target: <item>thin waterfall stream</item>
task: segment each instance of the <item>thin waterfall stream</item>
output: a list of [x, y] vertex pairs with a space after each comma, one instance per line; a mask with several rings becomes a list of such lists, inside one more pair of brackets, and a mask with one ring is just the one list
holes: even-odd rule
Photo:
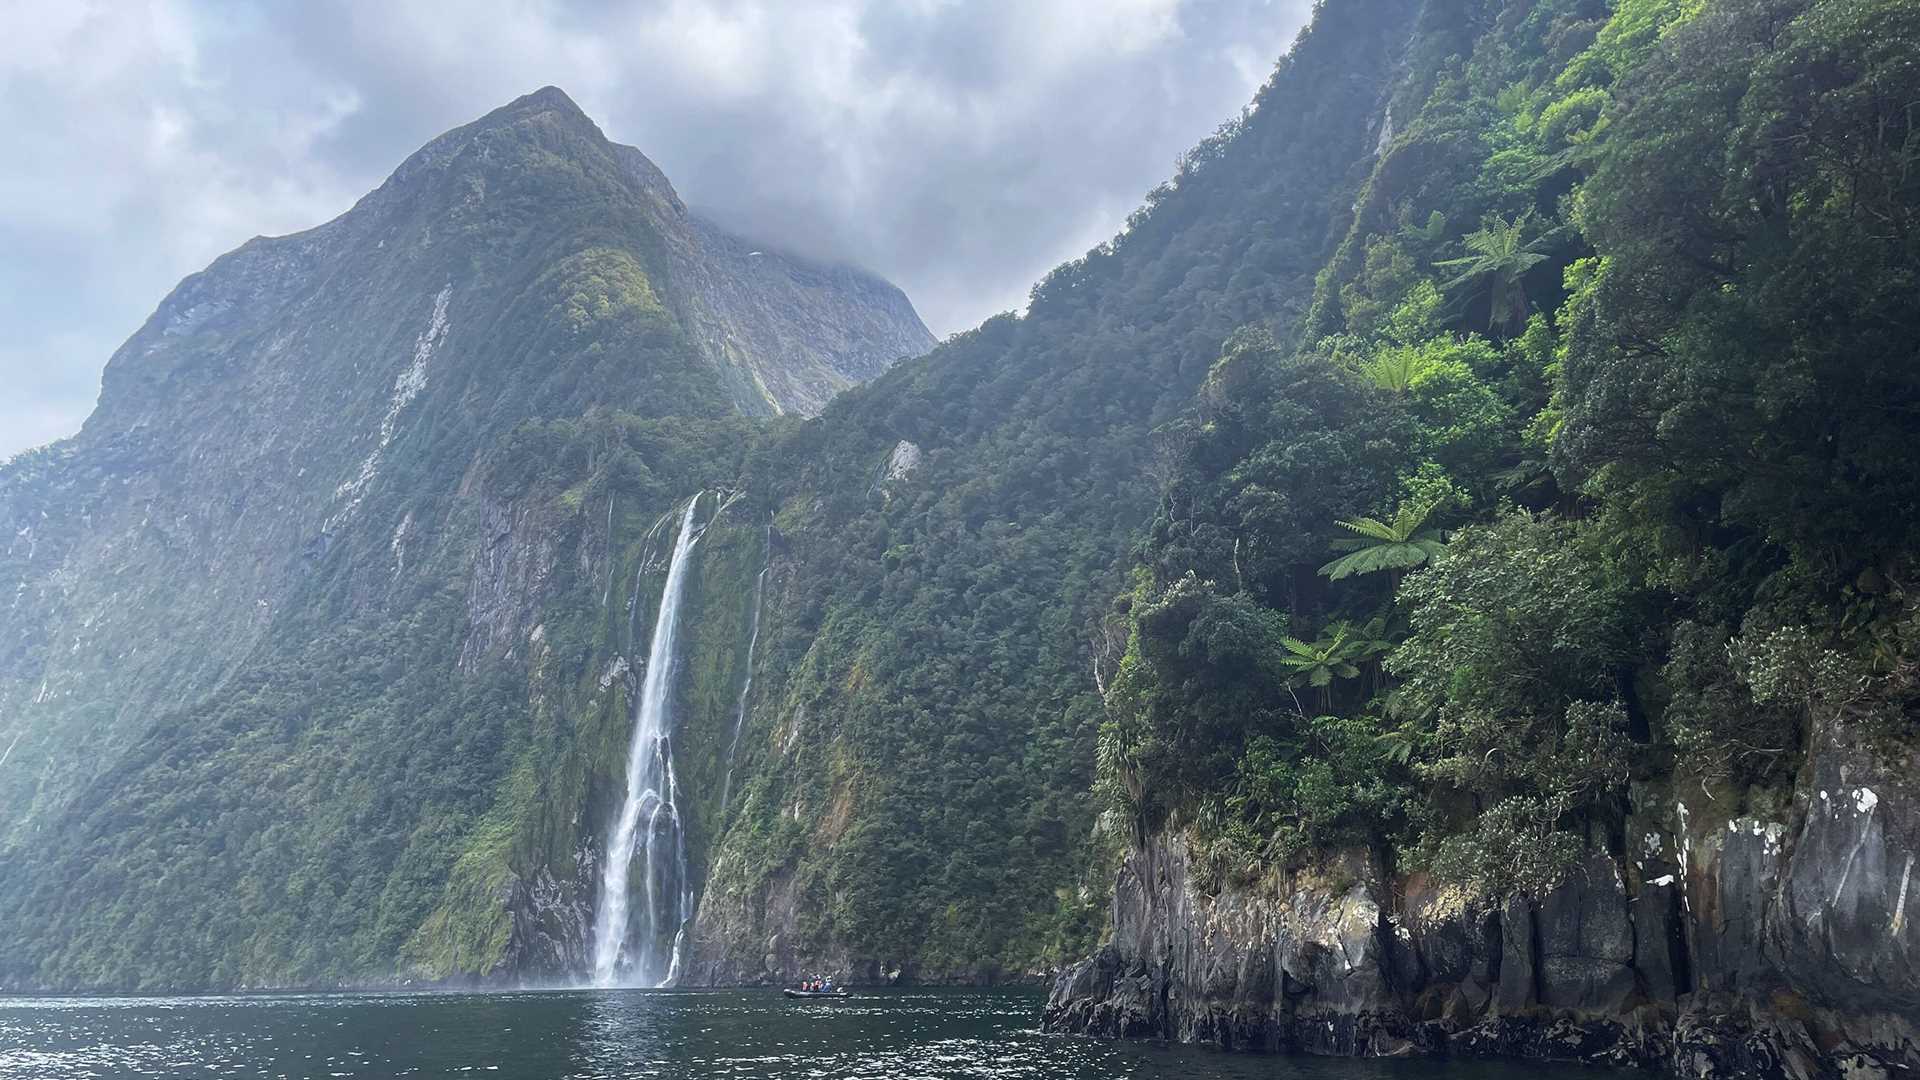
[[[672, 695], [678, 660], [676, 646], [689, 557], [702, 531], [695, 528], [698, 495], [687, 503], [671, 557], [638, 699], [627, 766], [625, 799], [608, 837], [595, 916], [593, 983], [599, 986], [667, 986], [679, 976], [686, 925], [693, 910], [671, 743], [673, 731]], [[634, 911], [632, 894], [637, 860], [644, 905]], [[660, 941], [668, 928], [674, 933], [667, 956], [661, 956]]]

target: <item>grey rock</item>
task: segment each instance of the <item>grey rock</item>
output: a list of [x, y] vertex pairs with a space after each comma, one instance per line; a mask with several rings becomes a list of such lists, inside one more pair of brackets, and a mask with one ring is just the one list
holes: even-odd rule
[[[1112, 943], [1055, 979], [1045, 1014], [1049, 1029], [1208, 1042], [1219, 1046], [1379, 1056], [1424, 1053], [1491, 1055], [1662, 1068], [1690, 1078], [1835, 1078], [1897, 1076], [1920, 1067], [1920, 966], [1916, 966], [1911, 871], [1920, 831], [1914, 793], [1920, 758], [1884, 756], [1842, 722], [1818, 724], [1787, 822], [1749, 813], [1726, 818], [1676, 803], [1671, 824], [1659, 808], [1631, 818], [1637, 850], [1625, 860], [1595, 847], [1575, 875], [1537, 902], [1515, 897], [1492, 911], [1419, 873], [1384, 880], [1362, 852], [1339, 853], [1286, 878], [1202, 888], [1189, 869], [1186, 844], [1177, 836], [1152, 836], [1130, 854], [1115, 880]], [[1262, 956], [1271, 956], [1275, 977], [1260, 976]]]

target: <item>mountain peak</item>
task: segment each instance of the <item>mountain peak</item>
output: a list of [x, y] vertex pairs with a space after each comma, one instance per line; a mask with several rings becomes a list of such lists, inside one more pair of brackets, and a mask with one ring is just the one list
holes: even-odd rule
[[518, 98], [504, 106], [502, 111], [561, 111], [591, 123], [586, 114], [569, 95], [557, 86], [547, 85]]
[[515, 103], [535, 103], [548, 107], [562, 107], [581, 112], [576, 103], [559, 87], [550, 84], [541, 87], [517, 99]]
[[487, 168], [493, 153], [483, 148], [500, 145], [500, 140], [537, 144], [562, 157], [607, 153], [612, 144], [594, 121], [560, 88], [549, 85], [519, 97], [470, 122], [442, 133], [409, 156], [368, 200], [378, 201], [384, 194], [450, 167]]
[[557, 86], [547, 85], [515, 99], [480, 118], [470, 127], [488, 127], [519, 122], [549, 114], [569, 124], [582, 126], [599, 134], [599, 128], [571, 97]]

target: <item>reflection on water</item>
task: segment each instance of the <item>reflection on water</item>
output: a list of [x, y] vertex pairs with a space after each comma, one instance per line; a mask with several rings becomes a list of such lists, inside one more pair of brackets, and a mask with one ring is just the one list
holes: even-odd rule
[[[884, 991], [843, 1002], [790, 1002], [773, 991], [576, 990], [487, 994], [272, 995], [193, 998], [0, 998], [0, 1078], [7, 1080], [142, 1077], [382, 1078], [461, 1077], [542, 1080], [689, 1078], [989, 1078], [999, 1080], [1114, 1077], [1210, 1080], [1514, 1080], [1551, 1074], [1538, 1068], [1477, 1063], [1391, 1062], [1247, 1056], [1040, 1034], [1036, 1029], [1040, 998], [1023, 991]], [[1604, 1073], [1571, 1069], [1564, 1076], [1597, 1080]]]

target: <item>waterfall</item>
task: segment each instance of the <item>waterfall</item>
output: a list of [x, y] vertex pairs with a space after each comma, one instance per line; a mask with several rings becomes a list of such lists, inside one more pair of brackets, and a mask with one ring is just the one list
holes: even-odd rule
[[744, 725], [753, 675], [753, 661], [760, 623], [764, 593], [765, 580], [771, 568], [772, 548], [770, 524], [767, 529], [767, 550], [766, 561], [756, 580], [748, 646], [746, 657], [746, 674], [737, 704], [735, 721], [727, 755], [719, 814], [724, 815], [729, 802], [731, 782], [738, 745]]
[[[683, 828], [677, 804], [679, 794], [673, 766], [671, 701], [677, 658], [675, 649], [688, 557], [700, 534], [694, 523], [698, 495], [687, 504], [670, 561], [637, 704], [627, 767], [625, 798], [607, 841], [595, 921], [593, 982], [598, 986], [663, 985], [678, 977], [685, 926], [692, 907]], [[636, 868], [642, 881], [644, 906], [633, 912], [630, 895]], [[660, 937], [670, 927], [675, 932], [664, 970], [659, 952]]]
[[615, 565], [613, 546], [613, 521], [614, 499], [610, 493], [609, 498], [606, 530], [608, 571], [606, 588], [603, 594], [603, 609], [610, 605], [611, 591], [613, 584]]

